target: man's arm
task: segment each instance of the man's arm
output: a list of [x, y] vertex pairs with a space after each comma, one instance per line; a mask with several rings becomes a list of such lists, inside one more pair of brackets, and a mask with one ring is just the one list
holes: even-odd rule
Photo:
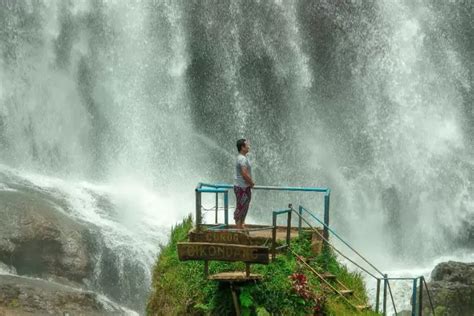
[[253, 180], [250, 175], [246, 166], [241, 166], [242, 176], [246, 182], [250, 187], [254, 187], [255, 183], [254, 184]]

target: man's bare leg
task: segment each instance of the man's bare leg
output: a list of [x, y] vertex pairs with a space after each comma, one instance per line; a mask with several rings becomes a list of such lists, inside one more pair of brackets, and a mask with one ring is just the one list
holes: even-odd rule
[[245, 220], [244, 218], [241, 223], [241, 228], [242, 232], [248, 235], [250, 235], [250, 232], [246, 229]]

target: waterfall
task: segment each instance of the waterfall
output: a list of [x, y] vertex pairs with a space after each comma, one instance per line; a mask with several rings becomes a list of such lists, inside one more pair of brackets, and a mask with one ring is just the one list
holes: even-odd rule
[[[148, 282], [152, 263], [169, 225], [193, 210], [193, 186], [200, 181], [231, 182], [235, 140], [246, 136], [251, 142], [257, 184], [327, 186], [332, 189], [331, 222], [336, 230], [384, 269], [420, 265], [471, 246], [474, 239], [474, 125], [472, 81], [474, 50], [472, 4], [461, 1], [440, 2], [420, 1], [293, 1], [100, 1], [29, 1], [0, 1], [0, 160], [4, 182], [0, 188], [12, 187], [18, 182], [62, 196], [68, 202], [67, 213], [102, 230], [107, 248], [127, 256], [127, 249], [142, 245], [133, 256], [147, 268], [144, 283]], [[317, 198], [300, 195], [259, 194], [255, 196], [253, 219], [265, 222], [272, 207], [281, 207], [288, 203], [301, 204], [320, 212]], [[110, 221], [103, 216], [113, 208], [114, 220]], [[151, 233], [139, 234], [146, 221]], [[138, 226], [126, 226], [134, 219]], [[103, 200], [110, 204], [104, 212]]]
[[161, 243], [165, 242], [170, 226], [191, 211], [193, 187], [199, 178], [194, 158], [190, 153], [199, 151], [193, 133], [186, 87], [186, 68], [188, 61], [180, 4], [168, 2], [36, 1], [12, 2], [3, 0], [0, 4], [1, 41], [0, 76], [0, 179], [5, 190], [26, 192], [39, 199], [58, 204], [57, 209], [79, 222], [89, 225], [95, 251], [93, 277], [83, 282], [85, 286], [136, 310], [143, 310], [151, 280], [151, 270]]

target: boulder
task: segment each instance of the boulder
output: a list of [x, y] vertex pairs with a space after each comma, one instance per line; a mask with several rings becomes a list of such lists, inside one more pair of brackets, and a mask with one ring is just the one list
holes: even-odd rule
[[16, 270], [17, 274], [48, 278], [63, 278], [75, 282], [81, 282], [91, 274], [92, 263], [88, 249], [87, 235], [88, 231], [86, 226], [72, 219], [60, 211], [60, 207], [56, 205], [50, 200], [42, 199], [30, 194], [19, 191], [0, 191], [0, 219], [2, 223], [0, 227], [0, 261]]
[[[474, 263], [465, 263], [449, 261], [437, 265], [431, 274], [431, 280], [428, 284], [429, 289], [435, 310], [436, 315], [446, 315], [469, 316], [474, 315]], [[424, 315], [432, 315], [428, 296], [424, 290], [423, 297]]]
[[150, 285], [149, 268], [138, 259], [133, 257], [133, 250], [125, 246], [111, 247], [106, 241], [100, 227], [69, 215], [71, 209], [59, 193], [43, 191], [42, 188], [18, 185], [11, 190], [0, 191], [0, 274], [9, 274], [33, 277], [52, 281], [77, 288], [82, 288], [104, 294], [112, 300], [137, 311], [144, 312], [146, 300]]

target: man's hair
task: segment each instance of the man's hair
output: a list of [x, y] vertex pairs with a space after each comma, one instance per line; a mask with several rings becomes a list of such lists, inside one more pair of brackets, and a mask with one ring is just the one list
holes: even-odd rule
[[238, 152], [240, 152], [242, 147], [246, 146], [245, 145], [246, 139], [239, 139], [236, 144]]

